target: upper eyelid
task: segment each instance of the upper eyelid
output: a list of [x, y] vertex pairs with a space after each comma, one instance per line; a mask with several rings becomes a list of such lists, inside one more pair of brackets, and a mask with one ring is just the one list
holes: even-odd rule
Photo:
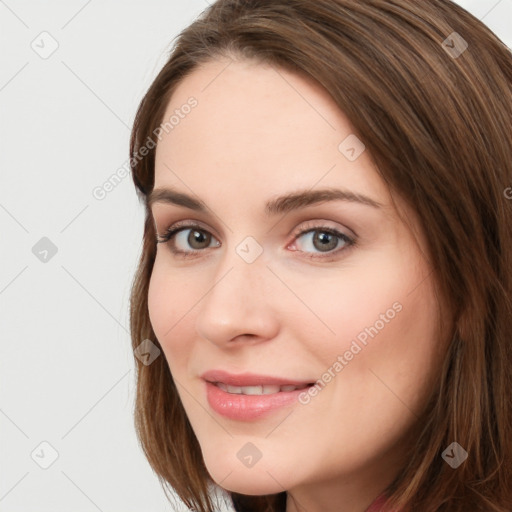
[[[345, 227], [351, 233], [344, 233], [342, 228], [334, 227], [326, 224], [336, 221], [320, 220], [315, 221], [313, 220], [306, 220], [298, 224], [300, 225], [307, 224], [311, 227], [295, 228], [288, 233], [301, 233], [306, 230], [311, 229], [318, 229], [325, 228], [334, 230], [353, 238], [358, 235], [350, 229]], [[212, 234], [211, 232], [217, 230], [204, 226], [201, 221], [196, 220], [192, 221], [186, 220], [181, 221], [177, 221], [164, 228], [163, 231], [165, 233], [172, 230], [180, 228], [191, 228], [198, 227]], [[155, 230], [158, 231], [156, 227], [158, 222], [154, 219]]]
[[191, 229], [197, 227], [204, 231], [214, 235], [217, 239], [217, 235], [211, 232], [215, 231], [208, 227], [203, 226], [200, 221], [178, 221], [165, 228], [164, 229], [164, 234], [169, 231], [177, 229]]

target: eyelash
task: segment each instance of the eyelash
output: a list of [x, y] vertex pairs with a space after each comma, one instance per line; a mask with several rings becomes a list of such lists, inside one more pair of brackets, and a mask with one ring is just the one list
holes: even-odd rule
[[[315, 259], [325, 259], [344, 251], [346, 251], [356, 245], [356, 239], [338, 231], [338, 230], [324, 226], [319, 225], [317, 226], [312, 226], [294, 233], [294, 241], [301, 236], [311, 232], [316, 232], [327, 233], [335, 236], [342, 240], [346, 245], [333, 251], [323, 253], [324, 255], [318, 257], [318, 253], [306, 253], [308, 258]], [[195, 230], [204, 233], [210, 233], [206, 230], [195, 224], [177, 223], [168, 228], [163, 236], [157, 235], [156, 243], [165, 243], [173, 240], [176, 234], [187, 229]], [[170, 243], [169, 248], [174, 255], [183, 258], [192, 258], [206, 249], [199, 249], [188, 251], [183, 251], [175, 249]]]

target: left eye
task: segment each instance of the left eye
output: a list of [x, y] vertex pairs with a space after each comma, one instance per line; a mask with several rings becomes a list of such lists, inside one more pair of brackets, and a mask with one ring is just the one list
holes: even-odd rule
[[[348, 246], [353, 244], [354, 240], [346, 235], [330, 228], [315, 228], [305, 231], [303, 231], [297, 235], [296, 240], [302, 238], [306, 239], [303, 247], [311, 247], [322, 253], [330, 252], [339, 248], [339, 245]], [[310, 252], [306, 250], [305, 252]]]

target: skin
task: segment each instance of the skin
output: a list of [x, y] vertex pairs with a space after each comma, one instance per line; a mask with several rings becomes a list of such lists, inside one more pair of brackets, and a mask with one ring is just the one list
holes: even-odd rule
[[[191, 231], [182, 231], [175, 241], [177, 249], [196, 252], [192, 259], [175, 256], [170, 249], [172, 242], [159, 243], [149, 290], [149, 317], [176, 383], [184, 407], [202, 450], [205, 463], [214, 481], [227, 490], [256, 495], [288, 491], [287, 511], [363, 512], [389, 484], [407, 458], [406, 436], [423, 408], [435, 380], [443, 352], [436, 331], [439, 315], [432, 270], [426, 258], [425, 241], [417, 229], [418, 241], [399, 218], [386, 185], [377, 173], [367, 150], [351, 162], [338, 149], [340, 142], [353, 133], [350, 123], [325, 90], [309, 79], [248, 60], [227, 60], [223, 58], [205, 64], [183, 80], [168, 103], [166, 120], [193, 95], [199, 104], [157, 144], [154, 188], [171, 187], [201, 199], [210, 209], [205, 215], [173, 204], [155, 203], [152, 210], [158, 235], [178, 221], [197, 222], [213, 239], [191, 246], [186, 240]], [[402, 309], [363, 347], [307, 405], [293, 404], [252, 422], [229, 420], [209, 409], [201, 373], [219, 367], [233, 373], [250, 372], [310, 381], [318, 380], [366, 327], [372, 326], [397, 302]], [[325, 202], [269, 218], [264, 213], [264, 202], [286, 192], [326, 187], [342, 188], [366, 195], [384, 205], [381, 209], [344, 201]], [[297, 231], [314, 227], [319, 235], [326, 226], [357, 238], [357, 246], [347, 247], [341, 238], [328, 253], [308, 234], [293, 237]], [[245, 262], [235, 249], [248, 235], [256, 239], [264, 252], [252, 263]], [[245, 467], [236, 454], [247, 442], [253, 443], [263, 456], [253, 467]], [[414, 212], [405, 210], [416, 227]]]

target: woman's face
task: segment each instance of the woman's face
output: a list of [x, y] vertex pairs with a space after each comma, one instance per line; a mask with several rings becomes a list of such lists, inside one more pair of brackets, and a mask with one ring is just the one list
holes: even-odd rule
[[[205, 463], [212, 478], [226, 489], [247, 494], [264, 494], [307, 489], [324, 497], [334, 489], [345, 489], [345, 499], [350, 500], [349, 487], [365, 489], [367, 502], [387, 485], [406, 458], [404, 436], [424, 407], [442, 356], [436, 330], [438, 320], [432, 270], [424, 256], [427, 247], [419, 232], [420, 249], [413, 236], [398, 217], [386, 187], [346, 118], [321, 86], [291, 73], [247, 61], [218, 60], [201, 67], [183, 80], [169, 103], [164, 122], [175, 116], [156, 147], [155, 190], [172, 189], [173, 193], [153, 195], [152, 210], [159, 239], [179, 222], [181, 230], [165, 243], [159, 243], [149, 290], [149, 317], [167, 360], [185, 410], [202, 450]], [[316, 386], [294, 391], [276, 385], [304, 386], [317, 382]], [[222, 384], [207, 384], [203, 374], [218, 370], [231, 375], [209, 373], [205, 378]], [[368, 200], [343, 200], [341, 191], [353, 198], [365, 196]]]

